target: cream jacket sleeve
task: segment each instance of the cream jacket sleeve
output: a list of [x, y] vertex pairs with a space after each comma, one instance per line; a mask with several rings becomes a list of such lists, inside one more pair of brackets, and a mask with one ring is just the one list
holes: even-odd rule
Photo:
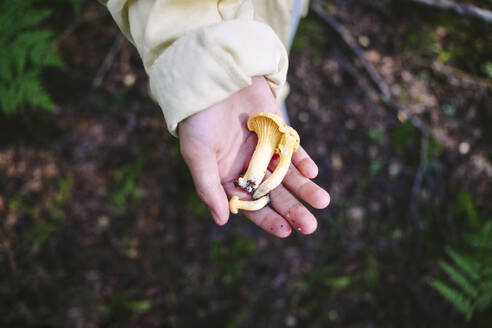
[[[285, 43], [288, 37], [286, 33], [294, 0], [99, 0], [106, 5], [115, 21], [126, 36], [136, 47], [140, 55], [149, 78], [151, 95], [161, 107], [169, 130], [173, 135], [177, 134], [177, 125], [183, 119], [225, 99], [235, 92], [251, 84], [253, 76], [265, 76], [274, 94], [278, 97], [285, 83], [288, 66], [288, 58]], [[268, 17], [273, 17], [272, 24], [268, 24]]]

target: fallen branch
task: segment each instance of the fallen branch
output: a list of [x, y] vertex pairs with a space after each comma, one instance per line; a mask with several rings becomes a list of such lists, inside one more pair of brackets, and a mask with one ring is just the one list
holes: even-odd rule
[[108, 15], [107, 11], [104, 11], [106, 12], [100, 13], [90, 14], [78, 17], [60, 34], [59, 35], [54, 41], [55, 44], [59, 44], [62, 42], [71, 35], [73, 31], [81, 25], [85, 23], [92, 22], [102, 18]]
[[486, 79], [471, 75], [461, 70], [447, 65], [443, 63], [436, 60], [432, 61], [416, 57], [409, 57], [408, 60], [413, 66], [423, 69], [430, 69], [434, 73], [447, 79], [450, 84], [462, 88], [467, 88], [471, 89], [474, 88], [487, 89], [492, 90], [492, 83]]
[[92, 85], [93, 90], [97, 89], [101, 84], [106, 74], [112, 65], [115, 57], [121, 48], [124, 40], [124, 36], [120, 33], [116, 38], [110, 50], [106, 56], [101, 66], [98, 70], [93, 80]]
[[407, 119], [413, 126], [426, 136], [433, 136], [431, 130], [421, 119], [414, 115], [404, 106], [398, 102], [392, 99], [389, 87], [365, 55], [363, 50], [347, 29], [342, 25], [330, 14], [323, 8], [319, 1], [315, 1], [312, 5], [313, 12], [317, 15], [333, 29], [342, 39], [345, 43], [361, 62], [370, 79], [377, 88], [380, 94], [381, 101], [389, 108], [393, 110], [397, 113], [397, 117], [401, 120]]
[[423, 135], [421, 136], [420, 151], [420, 161], [419, 166], [416, 172], [412, 186], [410, 201], [410, 216], [413, 220], [417, 220], [418, 210], [418, 200], [421, 189], [424, 174], [427, 167], [426, 158], [426, 154], [425, 154], [428, 142], [428, 139]]
[[335, 18], [322, 8], [318, 1], [314, 2], [312, 7], [313, 11], [329, 25], [333, 29], [338, 33], [343, 40], [360, 60], [366, 71], [373, 82], [377, 87], [384, 99], [389, 99], [391, 96], [390, 89], [364, 54], [364, 52], [359, 46], [356, 40], [352, 36], [348, 30], [342, 25], [337, 22]]
[[[417, 116], [412, 113], [402, 104], [392, 98], [389, 87], [372, 64], [366, 57], [364, 52], [346, 28], [338, 22], [329, 12], [324, 9], [319, 1], [313, 1], [311, 7], [312, 11], [335, 31], [358, 59], [359, 59], [371, 81], [376, 87], [380, 95], [381, 102], [388, 108], [394, 111], [401, 122], [407, 120], [426, 138], [432, 138], [436, 140], [448, 150], [455, 151], [457, 142], [452, 138], [443, 130], [433, 129], [426, 123]], [[475, 155], [471, 162], [476, 170], [483, 173], [490, 178], [492, 178], [492, 165], [487, 159], [480, 155]]]
[[492, 12], [472, 5], [462, 4], [456, 3], [452, 1], [448, 0], [409, 0], [411, 1], [425, 5], [431, 7], [435, 7], [439, 8], [453, 11], [460, 15], [469, 17], [479, 19], [488, 23], [492, 23]]

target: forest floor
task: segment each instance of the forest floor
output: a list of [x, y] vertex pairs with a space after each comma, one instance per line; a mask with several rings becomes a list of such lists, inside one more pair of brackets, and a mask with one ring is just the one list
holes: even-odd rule
[[[0, 115], [0, 327], [194, 327], [489, 327], [492, 313], [478, 311], [469, 322], [430, 286], [431, 278], [445, 278], [439, 268], [439, 260], [446, 257], [446, 247], [466, 248], [462, 232], [472, 232], [492, 218], [492, 38], [492, 25], [404, 1], [330, 1], [328, 11], [351, 33], [366, 58], [388, 86], [391, 98], [399, 107], [386, 104], [360, 61], [336, 32], [313, 12], [301, 22], [291, 54], [289, 80], [292, 90], [287, 102], [292, 125], [300, 132], [301, 143], [321, 167], [316, 182], [331, 192], [332, 204], [325, 210], [313, 210], [319, 221], [318, 232], [308, 236], [294, 234], [283, 241], [267, 234], [241, 216], [233, 216], [226, 226], [218, 228], [197, 196], [176, 139], [167, 132], [161, 111], [148, 97], [147, 78], [134, 47], [124, 39], [103, 6], [87, 1], [78, 15], [59, 5], [47, 25], [57, 33], [56, 44], [67, 64], [67, 70], [46, 72], [47, 87], [59, 107], [52, 113], [31, 111], [9, 119]], [[105, 57], [110, 65], [106, 73], [98, 76]]]

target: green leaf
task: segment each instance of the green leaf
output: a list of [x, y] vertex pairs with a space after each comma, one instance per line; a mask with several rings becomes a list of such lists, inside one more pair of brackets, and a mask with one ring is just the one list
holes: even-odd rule
[[348, 287], [351, 284], [352, 280], [350, 276], [343, 276], [339, 277], [327, 277], [323, 279], [324, 284], [331, 287], [342, 288]]
[[492, 79], [492, 62], [486, 62], [483, 67], [484, 71], [488, 77], [488, 78]]
[[477, 229], [481, 227], [482, 223], [477, 210], [472, 194], [466, 191], [460, 191], [457, 196], [456, 203], [455, 211], [459, 214], [466, 214], [468, 221], [469, 226], [472, 228]]
[[456, 307], [460, 311], [465, 314], [467, 319], [469, 320], [473, 313], [473, 308], [469, 301], [460, 293], [439, 280], [433, 280], [430, 285], [437, 290], [442, 296]]
[[483, 293], [491, 293], [492, 295], [492, 278], [491, 280], [485, 281], [481, 283], [480, 282], [479, 289], [482, 294]]
[[397, 152], [402, 152], [410, 143], [414, 139], [416, 135], [415, 129], [410, 122], [406, 122], [401, 124], [393, 131], [391, 139], [392, 148]]
[[478, 280], [481, 276], [478, 274], [480, 267], [479, 263], [474, 259], [468, 256], [463, 255], [457, 252], [450, 248], [448, 248], [447, 253], [450, 257], [460, 269], [467, 273], [473, 280]]
[[442, 259], [439, 263], [442, 270], [446, 272], [455, 283], [462, 288], [462, 290], [472, 297], [477, 297], [478, 293], [477, 289], [473, 286], [469, 280], [454, 268], [444, 261]]
[[492, 267], [488, 266], [487, 265], [484, 269], [483, 267], [481, 274], [482, 278], [488, 279], [492, 279]]
[[380, 129], [371, 129], [368, 131], [368, 135], [371, 140], [376, 143], [380, 145], [383, 143], [384, 139], [384, 132]]
[[484, 248], [492, 248], [492, 220], [488, 220], [482, 227], [480, 235], [478, 239], [479, 247]]
[[35, 223], [31, 228], [29, 232], [30, 236], [32, 240], [32, 246], [33, 248], [37, 248], [41, 246], [47, 241], [48, 241], [51, 235], [54, 231], [55, 229], [53, 225], [48, 223]]
[[73, 10], [75, 14], [80, 14], [81, 10], [82, 2], [84, 0], [69, 0], [71, 4]]
[[143, 312], [147, 311], [152, 307], [153, 303], [151, 300], [142, 300], [140, 301], [131, 301], [127, 302], [127, 307], [131, 310], [138, 312]]
[[53, 110], [55, 106], [54, 102], [44, 88], [41, 78], [41, 74], [44, 69], [50, 67], [64, 68], [64, 64], [61, 58], [55, 51], [52, 45], [53, 32], [38, 28], [38, 23], [45, 19], [51, 14], [51, 10], [38, 8], [34, 6], [37, 0], [24, 0], [22, 1], [5, 1], [0, 3], [0, 23], [2, 27], [0, 38], [0, 108], [6, 115], [11, 115], [28, 107], [34, 107], [46, 110]]
[[479, 296], [476, 300], [476, 307], [480, 309], [484, 309], [488, 307], [492, 304], [492, 290], [490, 289], [485, 290], [487, 291], [483, 291], [483, 294]]
[[0, 23], [2, 24], [3, 30], [2, 36], [0, 40], [8, 40], [20, 32], [33, 27], [37, 24], [51, 15], [52, 11], [49, 9], [34, 9], [33, 3], [37, 1], [29, 0], [23, 0], [14, 2], [8, 1], [4, 1], [3, 5], [0, 6]]

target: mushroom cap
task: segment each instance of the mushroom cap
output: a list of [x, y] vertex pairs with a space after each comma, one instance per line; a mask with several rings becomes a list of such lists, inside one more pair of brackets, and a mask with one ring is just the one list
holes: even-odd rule
[[297, 151], [298, 148], [300, 143], [300, 138], [296, 130], [289, 126], [285, 126], [285, 134], [291, 137], [292, 137], [293, 145], [293, 152]]
[[249, 117], [247, 124], [249, 130], [252, 131], [257, 131], [258, 127], [268, 124], [275, 126], [279, 129], [283, 128], [285, 124], [281, 116], [274, 114], [270, 112], [259, 112]]
[[276, 148], [285, 132], [287, 127], [284, 123], [283, 119], [279, 116], [275, 114], [268, 112], [259, 112], [248, 119], [247, 125], [249, 130], [253, 131], [257, 134], [258, 138], [258, 144], [265, 145], [267, 143], [272, 151]]

